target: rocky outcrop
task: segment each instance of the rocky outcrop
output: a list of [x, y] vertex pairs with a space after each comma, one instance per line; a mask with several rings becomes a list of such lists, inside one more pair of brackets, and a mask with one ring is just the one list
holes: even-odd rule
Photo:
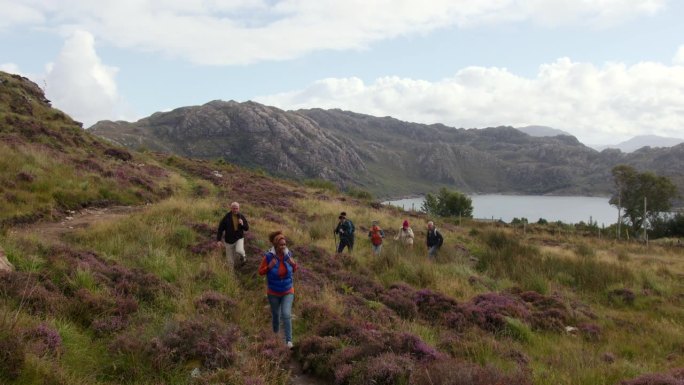
[[14, 271], [14, 266], [10, 263], [5, 254], [4, 250], [0, 246], [0, 271], [4, 271], [9, 272]]
[[170, 152], [189, 157], [209, 159], [223, 159], [229, 162], [244, 166], [263, 169], [275, 175], [298, 178], [320, 178], [345, 183], [352, 181], [357, 173], [365, 173], [365, 166], [351, 142], [321, 129], [317, 123], [305, 116], [252, 102], [240, 103], [232, 101], [213, 101], [201, 106], [180, 108], [166, 113], [158, 113], [134, 123], [105, 121], [97, 123], [90, 131], [132, 148], [146, 147], [153, 150]]

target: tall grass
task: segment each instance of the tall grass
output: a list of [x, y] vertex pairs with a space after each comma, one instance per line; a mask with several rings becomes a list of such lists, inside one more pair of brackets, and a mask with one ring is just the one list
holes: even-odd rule
[[595, 253], [586, 245], [578, 247], [580, 258], [555, 257], [550, 254], [542, 255], [537, 248], [523, 244], [517, 239], [502, 231], [487, 231], [482, 233], [481, 238], [489, 248], [479, 255], [477, 269], [500, 278], [508, 278], [521, 284], [524, 288], [544, 292], [548, 286], [540, 279], [554, 280], [559, 283], [587, 292], [602, 292], [612, 285], [617, 284], [623, 284], [628, 285], [634, 282], [634, 276], [630, 270], [623, 266], [600, 261], [592, 257]]

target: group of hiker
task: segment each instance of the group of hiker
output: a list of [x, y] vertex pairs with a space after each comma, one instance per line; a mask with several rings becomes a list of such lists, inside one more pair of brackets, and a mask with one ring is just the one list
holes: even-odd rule
[[[337, 253], [343, 253], [345, 246], [350, 254], [353, 250], [355, 235], [355, 227], [352, 221], [347, 218], [346, 212], [341, 212], [338, 218], [339, 221], [334, 231], [334, 235], [339, 235], [340, 240], [337, 244]], [[433, 221], [428, 221], [427, 226], [428, 230], [427, 234], [426, 243], [428, 250], [428, 257], [434, 258], [443, 243], [443, 238], [440, 232], [436, 228]], [[380, 254], [385, 236], [384, 230], [379, 225], [379, 221], [372, 221], [371, 226], [368, 233], [368, 237], [371, 243], [371, 253], [376, 256]], [[402, 245], [407, 248], [412, 248], [414, 243], [415, 236], [413, 231], [409, 224], [408, 220], [404, 220], [402, 226], [394, 237]]]
[[[297, 269], [297, 264], [287, 246], [288, 242], [282, 231], [276, 231], [269, 234], [269, 240], [272, 246], [264, 255], [258, 269], [258, 274], [266, 276], [267, 284], [267, 296], [271, 311], [272, 319], [272, 327], [275, 334], [279, 333], [281, 322], [283, 326], [285, 343], [289, 349], [293, 348], [292, 335], [292, 307], [294, 300], [293, 274]], [[218, 247], [224, 247], [228, 266], [232, 269], [237, 261], [241, 264], [246, 263], [246, 256], [244, 244], [244, 232], [249, 230], [249, 225], [247, 219], [240, 211], [240, 206], [238, 202], [231, 202], [231, 209], [220, 221], [217, 232], [216, 241]], [[355, 227], [352, 221], [347, 218], [346, 212], [341, 212], [338, 218], [338, 223], [334, 230], [335, 237], [339, 237], [339, 243], [336, 239], [336, 253], [342, 253], [346, 247], [350, 254], [354, 249]], [[429, 258], [434, 258], [443, 243], [443, 238], [431, 220], [427, 224], [427, 232], [426, 243]], [[381, 252], [385, 234], [378, 221], [372, 221], [368, 234], [371, 245], [371, 251], [374, 256], [378, 256]], [[408, 220], [404, 220], [394, 239], [406, 248], [412, 248], [414, 243], [414, 233], [409, 224]]]

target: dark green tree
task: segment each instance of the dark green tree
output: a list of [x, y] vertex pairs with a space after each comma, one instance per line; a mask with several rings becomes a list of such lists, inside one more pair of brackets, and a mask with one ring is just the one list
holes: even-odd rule
[[[672, 205], [671, 201], [677, 196], [676, 186], [666, 177], [647, 172], [640, 173], [630, 166], [624, 165], [617, 165], [612, 170], [616, 190], [608, 203], [622, 209], [621, 217], [631, 226], [633, 232], [638, 232], [644, 225], [646, 221], [655, 222], [662, 213], [669, 211]], [[644, 199], [646, 199], [646, 211], [644, 214]]]
[[428, 193], [422, 206], [421, 210], [432, 215], [445, 216], [443, 217], [453, 216], [472, 217], [473, 208], [471, 199], [463, 193], [456, 191], [451, 191], [443, 187], [436, 196]]

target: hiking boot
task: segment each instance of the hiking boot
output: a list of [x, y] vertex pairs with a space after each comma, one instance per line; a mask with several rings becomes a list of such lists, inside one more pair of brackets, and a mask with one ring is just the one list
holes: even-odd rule
[[293, 349], [293, 345], [292, 341], [287, 341], [286, 346], [287, 344], [288, 349]]

